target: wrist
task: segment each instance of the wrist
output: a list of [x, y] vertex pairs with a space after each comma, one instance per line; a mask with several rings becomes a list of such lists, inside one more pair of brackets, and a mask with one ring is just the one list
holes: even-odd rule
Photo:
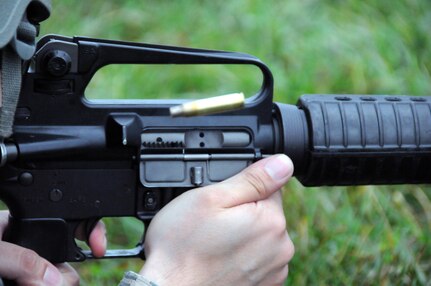
[[169, 283], [169, 276], [173, 276], [173, 271], [166, 270], [166, 264], [164, 265], [158, 265], [147, 259], [142, 269], [140, 270], [139, 275], [143, 276], [147, 279], [154, 282], [157, 286], [172, 285], [174, 284]]
[[174, 285], [179, 286], [186, 285], [190, 285], [194, 279], [190, 279], [191, 277], [189, 271], [190, 268], [185, 269], [181, 266], [188, 264], [184, 261], [173, 263], [171, 261], [177, 261], [173, 258], [164, 256], [158, 255], [151, 256], [145, 261], [144, 265], [139, 274], [143, 276], [157, 284], [157, 286], [167, 286]]

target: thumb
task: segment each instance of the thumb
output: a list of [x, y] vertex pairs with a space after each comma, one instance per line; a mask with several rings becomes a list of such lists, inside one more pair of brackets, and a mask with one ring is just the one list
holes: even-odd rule
[[216, 189], [212, 190], [219, 193], [217, 195], [220, 199], [222, 206], [228, 208], [243, 204], [262, 200], [267, 198], [281, 188], [289, 179], [293, 173], [293, 163], [286, 155], [280, 154], [258, 161], [233, 177], [213, 186]]
[[6, 242], [0, 241], [0, 276], [7, 279], [14, 280], [20, 285], [62, 285], [63, 281], [63, 278], [60, 272], [54, 266], [31, 250], [20, 247]]

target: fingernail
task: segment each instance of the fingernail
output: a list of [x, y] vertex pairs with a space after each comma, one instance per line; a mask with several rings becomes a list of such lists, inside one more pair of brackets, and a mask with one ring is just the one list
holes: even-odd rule
[[55, 268], [52, 266], [48, 266], [45, 272], [43, 279], [45, 285], [51, 286], [55, 286], [62, 285], [62, 276], [60, 272]]
[[293, 165], [291, 160], [285, 155], [280, 154], [282, 155], [277, 155], [273, 157], [266, 163], [265, 167], [264, 167], [269, 176], [270, 176], [275, 180], [280, 180], [286, 178], [286, 177], [291, 175], [293, 171]]

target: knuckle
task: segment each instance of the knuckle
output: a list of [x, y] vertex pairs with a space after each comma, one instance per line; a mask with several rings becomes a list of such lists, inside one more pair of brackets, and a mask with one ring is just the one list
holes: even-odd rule
[[38, 267], [39, 261], [40, 258], [38, 254], [32, 250], [26, 249], [24, 249], [20, 252], [18, 262], [20, 267], [25, 271], [32, 271]]
[[218, 192], [214, 191], [210, 188], [206, 189], [202, 188], [203, 189], [196, 193], [198, 194], [195, 199], [197, 199], [199, 204], [209, 206], [209, 205], [213, 205], [219, 201], [220, 200]]
[[271, 217], [271, 228], [274, 232], [280, 234], [280, 232], [283, 236], [284, 237], [286, 230], [286, 220], [284, 216], [285, 215], [278, 214], [280, 215], [275, 215]]
[[259, 172], [253, 171], [249, 171], [244, 174], [246, 182], [251, 186], [251, 188], [257, 192], [259, 197], [263, 198], [267, 196], [269, 192], [269, 191], [265, 183], [265, 179], [263, 177]]
[[293, 257], [295, 253], [295, 248], [293, 243], [291, 239], [289, 238], [287, 238], [284, 243], [282, 251], [283, 255], [283, 262], [287, 264]]
[[289, 268], [287, 264], [277, 273], [277, 274], [275, 278], [275, 283], [278, 285], [283, 285], [288, 276], [289, 270]]

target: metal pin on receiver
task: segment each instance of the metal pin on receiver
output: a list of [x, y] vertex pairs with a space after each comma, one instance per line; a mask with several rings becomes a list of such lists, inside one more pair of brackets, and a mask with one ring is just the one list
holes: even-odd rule
[[244, 105], [245, 100], [244, 95], [241, 91], [240, 93], [235, 93], [218, 96], [189, 102], [180, 105], [174, 106], [170, 108], [170, 115], [174, 117], [186, 116], [185, 117], [205, 115], [241, 109]]

